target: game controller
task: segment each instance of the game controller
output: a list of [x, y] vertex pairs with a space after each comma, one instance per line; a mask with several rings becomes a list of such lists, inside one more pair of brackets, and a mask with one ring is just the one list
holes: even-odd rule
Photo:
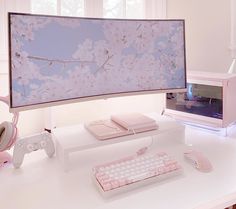
[[15, 168], [19, 168], [23, 162], [24, 156], [26, 153], [30, 153], [37, 150], [42, 149], [44, 149], [46, 153], [50, 158], [54, 155], [55, 151], [54, 143], [53, 143], [52, 139], [51, 134], [46, 131], [39, 134], [33, 135], [17, 140], [16, 145], [15, 143], [13, 154], [13, 164]]

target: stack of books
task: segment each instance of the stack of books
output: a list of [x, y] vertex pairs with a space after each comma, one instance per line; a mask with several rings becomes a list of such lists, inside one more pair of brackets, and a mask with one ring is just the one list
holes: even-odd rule
[[129, 113], [131, 114], [113, 115], [111, 116], [111, 120], [116, 123], [128, 130], [133, 132], [134, 133], [138, 133], [142, 132], [147, 131], [158, 129], [158, 126], [155, 120], [149, 117], [139, 113]]
[[151, 118], [140, 113], [130, 113], [128, 114], [112, 115], [110, 119], [104, 120], [99, 120], [91, 122], [87, 124], [85, 124], [86, 129], [96, 137], [97, 139], [102, 140], [118, 137], [135, 134], [139, 133], [158, 129], [158, 126], [155, 120]]

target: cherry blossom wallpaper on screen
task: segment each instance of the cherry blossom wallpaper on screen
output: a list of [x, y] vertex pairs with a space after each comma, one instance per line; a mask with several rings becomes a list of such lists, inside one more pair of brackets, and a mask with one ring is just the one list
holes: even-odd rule
[[13, 13], [10, 18], [11, 24], [11, 76], [12, 106], [16, 107], [91, 96], [108, 94], [166, 89], [185, 88], [185, 63], [184, 40], [184, 22], [180, 20], [155, 21], [155, 20], [128, 20], [73, 18], [31, 15], [23, 15]]

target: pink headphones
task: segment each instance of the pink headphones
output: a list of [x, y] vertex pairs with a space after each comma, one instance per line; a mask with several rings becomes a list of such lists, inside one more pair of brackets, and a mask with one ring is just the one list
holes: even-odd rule
[[[6, 121], [0, 124], [0, 152], [2, 152], [6, 150], [11, 148], [14, 143], [15, 143], [17, 135], [17, 124], [19, 116], [19, 114], [17, 113], [13, 113], [14, 115], [12, 121], [13, 122], [6, 122]], [[0, 97], [0, 101], [1, 101], [9, 105], [9, 97]]]

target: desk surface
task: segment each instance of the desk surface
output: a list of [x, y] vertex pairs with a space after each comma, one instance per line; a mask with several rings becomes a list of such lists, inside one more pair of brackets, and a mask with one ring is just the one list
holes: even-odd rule
[[11, 165], [0, 170], [0, 208], [7, 209], [79, 209], [119, 209], [124, 208], [147, 209], [168, 209], [172, 208], [183, 209], [211, 209], [209, 208], [221, 209], [232, 204], [236, 203], [236, 130], [231, 131], [228, 137], [224, 137], [194, 128], [186, 127], [186, 144], [191, 145], [193, 148], [203, 152], [213, 164], [214, 171], [210, 173], [202, 173], [198, 171], [185, 161], [183, 155], [186, 145], [169, 141], [157, 141], [153, 144], [152, 149], [164, 150], [177, 158], [184, 168], [184, 175], [176, 178], [170, 179], [137, 189], [110, 199], [104, 199], [97, 190], [91, 179], [91, 169], [94, 165], [127, 155], [132, 154], [141, 147], [149, 145], [151, 141], [149, 137], [123, 143], [110, 145], [76, 153], [70, 157], [74, 167], [68, 172], [64, 172], [56, 158], [49, 159], [42, 150], [26, 155], [22, 167], [16, 171]]

